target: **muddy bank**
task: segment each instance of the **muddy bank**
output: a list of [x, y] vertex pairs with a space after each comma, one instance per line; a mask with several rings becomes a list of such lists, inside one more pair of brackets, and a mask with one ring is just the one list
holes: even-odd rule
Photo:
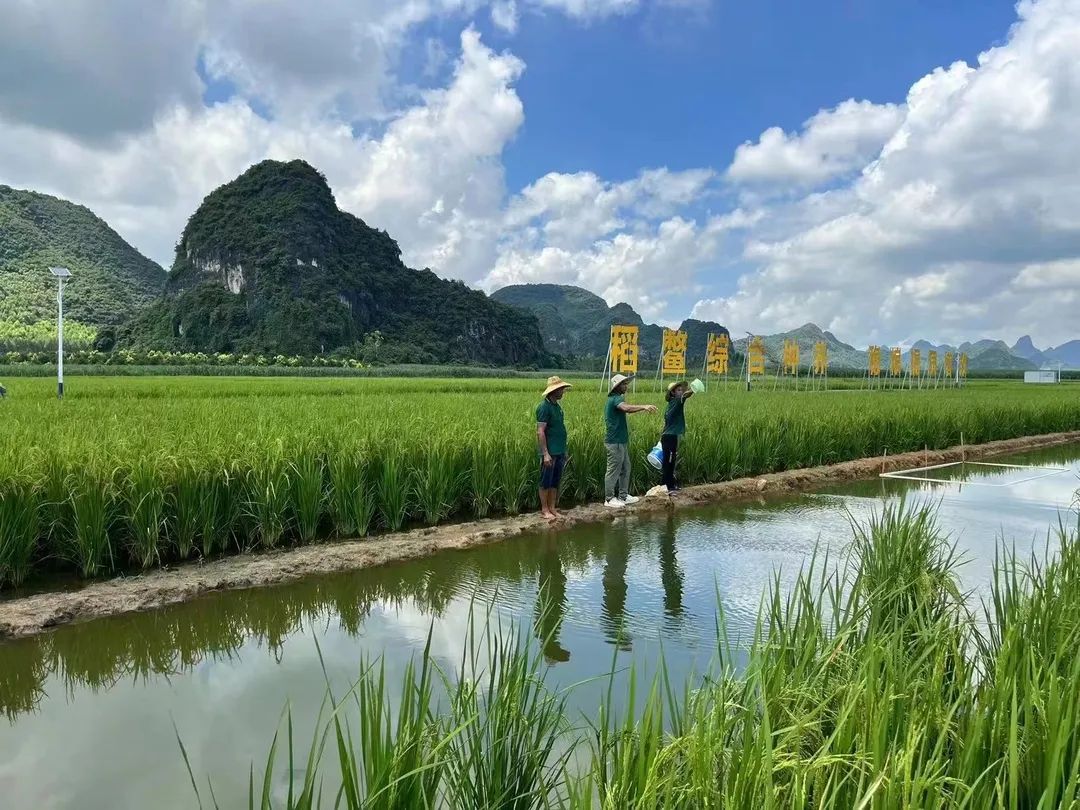
[[675, 497], [646, 498], [626, 511], [611, 511], [596, 503], [567, 510], [564, 519], [554, 526], [533, 515], [504, 518], [441, 526], [267, 553], [243, 555], [91, 584], [77, 591], [39, 594], [0, 603], [0, 638], [28, 636], [62, 624], [136, 611], [148, 610], [189, 600], [209, 592], [281, 583], [309, 576], [353, 570], [421, 557], [449, 549], [462, 549], [505, 540], [526, 533], [561, 530], [580, 523], [617, 520], [627, 512], [647, 512], [720, 501], [746, 499], [770, 493], [793, 492], [835, 482], [876, 476], [880, 472], [1019, 451], [1080, 441], [1080, 431], [992, 442], [988, 444], [870, 458], [682, 489]]

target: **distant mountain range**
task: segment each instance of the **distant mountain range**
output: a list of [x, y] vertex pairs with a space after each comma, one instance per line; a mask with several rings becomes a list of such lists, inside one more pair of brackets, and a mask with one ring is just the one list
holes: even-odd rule
[[1033, 344], [1030, 337], [1025, 335], [1018, 340], [1010, 350], [1013, 355], [1026, 359], [1038, 366], [1056, 367], [1060, 362], [1064, 367], [1075, 368], [1080, 368], [1080, 340], [1072, 340], [1055, 347], [1039, 350]]
[[[607, 351], [610, 327], [616, 324], [639, 325], [642, 357], [646, 367], [657, 360], [662, 326], [646, 323], [630, 305], [622, 302], [611, 307], [600, 297], [580, 287], [549, 284], [525, 284], [505, 287], [491, 294], [494, 300], [529, 311], [537, 317], [546, 350], [564, 357], [603, 358]], [[1036, 349], [1029, 336], [1023, 336], [1011, 347], [1001, 340], [983, 339], [954, 346], [920, 339], [904, 349], [905, 364], [909, 359], [911, 349], [919, 349], [925, 360], [929, 351], [936, 350], [942, 358], [946, 352], [967, 353], [971, 370], [1029, 370], [1041, 367], [1080, 367], [1080, 340], [1071, 341], [1056, 348]], [[828, 348], [830, 363], [834, 368], [861, 369], [867, 366], [867, 352], [842, 341], [833, 334], [811, 322], [793, 330], [762, 336], [770, 363], [780, 362], [784, 340], [797, 339], [804, 362], [809, 360], [815, 342], [824, 341]], [[702, 361], [708, 333], [728, 333], [727, 328], [717, 323], [687, 319], [679, 327], [688, 333], [688, 360], [691, 368]], [[733, 340], [734, 352], [744, 354], [747, 338]]]
[[[564, 361], [585, 368], [597, 367], [606, 355], [611, 325], [638, 325], [643, 368], [656, 365], [663, 326], [645, 321], [628, 302], [610, 306], [603, 298], [579, 287], [550, 284], [512, 285], [487, 295], [423, 270], [406, 268], [394, 239], [338, 208], [324, 177], [307, 163], [264, 161], [207, 196], [181, 235], [170, 273], [140, 254], [90, 210], [65, 200], [0, 185], [0, 338], [6, 325], [30, 325], [55, 318], [54, 286], [46, 273], [49, 265], [68, 266], [76, 276], [64, 306], [67, 317], [105, 333], [120, 346], [191, 351], [313, 354], [354, 347], [380, 333], [380, 358], [388, 362], [458, 362], [536, 366]], [[967, 352], [972, 370], [1018, 370], [1051, 367], [1080, 368], [1080, 339], [1040, 349], [1025, 335], [1010, 347], [1001, 340], [982, 339], [955, 347], [919, 340], [904, 349]], [[866, 367], [866, 353], [810, 322], [792, 331], [763, 336], [770, 361], [780, 360], [784, 339], [796, 339], [807, 361], [817, 340], [826, 341], [832, 367], [857, 369]], [[708, 333], [728, 333], [721, 323], [686, 319], [679, 326], [688, 333], [688, 366], [701, 367]], [[736, 353], [745, 352], [745, 338], [733, 342]]]
[[[607, 352], [611, 325], [635, 325], [639, 327], [639, 342], [641, 361], [645, 366], [657, 362], [662, 339], [663, 326], [645, 323], [641, 316], [627, 303], [609, 306], [604, 299], [580, 287], [550, 284], [510, 285], [494, 292], [490, 297], [495, 301], [529, 311], [537, 317], [546, 350], [563, 357], [588, 358], [604, 358]], [[687, 319], [679, 327], [688, 333], [688, 361], [692, 367], [703, 362], [708, 333], [728, 333], [727, 329], [719, 323]]]

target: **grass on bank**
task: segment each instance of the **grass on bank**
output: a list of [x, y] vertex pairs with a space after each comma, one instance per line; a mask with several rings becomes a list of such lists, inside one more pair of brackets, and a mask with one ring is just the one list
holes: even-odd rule
[[1003, 551], [996, 564], [993, 590], [985, 603], [972, 610], [958, 584], [956, 555], [928, 509], [900, 505], [855, 528], [849, 561], [840, 567], [815, 558], [786, 594], [777, 583], [766, 596], [745, 666], [735, 670], [736, 652], [721, 633], [715, 668], [678, 688], [661, 673], [643, 690], [631, 671], [627, 695], [609, 693], [593, 719], [568, 716], [565, 693], [548, 688], [542, 656], [519, 635], [490, 631], [468, 640], [458, 678], [440, 670], [428, 651], [405, 674], [398, 699], [391, 696], [380, 662], [367, 662], [347, 695], [329, 695], [309, 748], [295, 748], [288, 716], [265, 761], [260, 780], [252, 768], [250, 804], [262, 808], [572, 808], [900, 808], [1067, 808], [1080, 806], [1080, 553], [1077, 531], [1059, 527], [1049, 562], [1021, 562]]
[[[34, 390], [0, 402], [0, 587], [17, 585], [33, 575], [58, 572], [90, 577], [240, 551], [353, 537], [409, 526], [535, 509], [538, 472], [534, 416], [540, 384], [531, 380], [127, 379], [87, 379], [63, 402], [55, 401], [49, 381], [32, 379]], [[692, 400], [686, 413], [689, 431], [681, 447], [680, 478], [687, 485], [881, 455], [1080, 428], [1080, 398], [1064, 387], [1033, 390], [1014, 383], [973, 383], [960, 391], [743, 392], [736, 386], [715, 389]], [[602, 495], [604, 395], [589, 381], [580, 381], [565, 401], [572, 462], [563, 483], [564, 503], [595, 502]], [[631, 426], [634, 490], [656, 484], [656, 474], [641, 461], [660, 433], [661, 416], [637, 416]], [[636, 400], [663, 404], [659, 393], [642, 390]]]

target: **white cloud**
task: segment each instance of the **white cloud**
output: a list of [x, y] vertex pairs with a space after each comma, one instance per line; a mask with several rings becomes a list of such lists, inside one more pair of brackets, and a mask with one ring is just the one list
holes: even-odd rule
[[778, 127], [767, 128], [756, 143], [747, 142], [738, 147], [727, 173], [732, 180], [743, 183], [766, 183], [799, 186], [817, 184], [862, 168], [881, 148], [896, 131], [902, 117], [901, 108], [893, 104], [877, 104], [849, 99], [833, 109], [820, 111], [805, 123], [801, 134], [788, 134]]
[[724, 234], [739, 223], [738, 218], [714, 217], [701, 224], [677, 215], [656, 223], [639, 221], [630, 229], [576, 248], [547, 244], [541, 236], [533, 246], [509, 245], [501, 251], [494, 269], [484, 281], [484, 286], [493, 289], [510, 284], [546, 282], [580, 285], [598, 293], [610, 303], [628, 302], [645, 317], [677, 323], [682, 316], [670, 317], [669, 296], [696, 290], [696, 276], [701, 269], [716, 259], [723, 243]]
[[[1080, 7], [1077, 0], [1024, 1], [1006, 43], [981, 55], [977, 64], [940, 67], [914, 83], [902, 105], [849, 100], [815, 114], [797, 133], [771, 129], [737, 149], [727, 171], [650, 169], [618, 182], [589, 171], [545, 174], [514, 194], [507, 191], [501, 156], [523, 127], [526, 111], [515, 87], [525, 67], [512, 53], [493, 50], [467, 27], [452, 55], [432, 38], [411, 38], [426, 20], [465, 21], [484, 12], [506, 33], [546, 12], [586, 21], [645, 8], [647, 0], [378, 0], [301, 5], [298, 0], [163, 0], [160, 13], [145, 20], [120, 0], [95, 17], [98, 4], [76, 0], [62, 8], [19, 0], [6, 15], [0, 47], [0, 182], [56, 193], [92, 207], [140, 249], [167, 265], [183, 224], [204, 195], [260, 158], [304, 158], [326, 174], [341, 205], [398, 238], [407, 262], [488, 287], [523, 281], [578, 282], [613, 301], [626, 300], [650, 317], [679, 321], [685, 296], [701, 297], [693, 313], [757, 332], [814, 321], [855, 343], [915, 336], [954, 342], [984, 331], [1003, 336], [1030, 332], [1044, 344], [1072, 337], [1080, 240], [1080, 170], [1072, 153], [1080, 120]], [[405, 48], [414, 48], [419, 68], [445, 85], [421, 90], [400, 84], [394, 70]], [[210, 76], [238, 89], [229, 101], [206, 107], [196, 65], [201, 54]], [[732, 265], [743, 272], [736, 289], [726, 292], [715, 271]], [[724, 200], [734, 189], [743, 206], [732, 210]], [[653, 0], [652, 8], [697, 7]]]
[[511, 87], [524, 66], [514, 56], [489, 51], [471, 28], [461, 35], [461, 56], [449, 87], [426, 93], [421, 103], [397, 116], [379, 138], [355, 138], [349, 126], [328, 120], [304, 126], [294, 122], [262, 119], [241, 99], [195, 111], [179, 105], [157, 117], [151, 130], [124, 140], [120, 145], [85, 143], [65, 135], [0, 120], [0, 163], [5, 181], [67, 196], [89, 205], [142, 250], [167, 265], [184, 222], [205, 194], [263, 158], [291, 159], [299, 155], [326, 173], [341, 205], [391, 233], [402, 242], [407, 259], [418, 265], [429, 264], [448, 275], [478, 276], [469, 261], [493, 261], [492, 255], [481, 259], [470, 252], [484, 248], [482, 235], [468, 230], [471, 223], [497, 220], [504, 191], [499, 154], [524, 120], [521, 102]]
[[498, 0], [492, 5], [491, 12], [491, 18], [494, 25], [503, 30], [511, 34], [516, 33], [518, 25], [518, 12], [515, 0]]
[[[115, 0], [106, 4], [89, 0], [73, 0], [60, 4], [17, 0], [4, 4], [0, 38], [0, 117], [89, 139], [102, 140], [117, 133], [129, 133], [145, 129], [164, 105], [197, 103], [202, 89], [195, 69], [201, 20], [193, 3], [165, 0], [156, 4], [151, 14], [141, 0]], [[132, 35], [131, 20], [139, 20], [137, 37]]]
[[637, 8], [642, 4], [642, 0], [529, 0], [532, 4], [538, 7], [558, 10], [572, 17], [583, 18], [594, 18], [629, 12]]
[[1040, 263], [1026, 264], [1012, 280], [1011, 285], [1016, 291], [1060, 291], [1080, 288], [1080, 258], [1076, 258]]
[[[788, 328], [812, 319], [857, 343], [910, 335], [954, 341], [985, 333], [1006, 338], [1031, 331], [1037, 342], [1057, 342], [1075, 333], [1075, 293], [1063, 288], [1076, 278], [1075, 261], [1080, 252], [1080, 171], [1073, 146], [1080, 119], [1080, 6], [1075, 0], [1043, 0], [1018, 4], [1019, 20], [1003, 45], [982, 53], [974, 66], [958, 63], [931, 72], [912, 86], [893, 135], [877, 153], [866, 158], [855, 179], [827, 194], [774, 205], [747, 241], [741, 260], [750, 268], [733, 294], [700, 300], [694, 312], [758, 331]], [[785, 138], [778, 153], [808, 141], [812, 125], [802, 137]], [[816, 164], [812, 159], [801, 178], [813, 178]], [[732, 164], [747, 168], [745, 151]], [[1049, 287], [1062, 291], [1051, 297], [1045, 294]], [[792, 182], [799, 182], [800, 171], [791, 172]], [[792, 159], [777, 165], [803, 165]]]

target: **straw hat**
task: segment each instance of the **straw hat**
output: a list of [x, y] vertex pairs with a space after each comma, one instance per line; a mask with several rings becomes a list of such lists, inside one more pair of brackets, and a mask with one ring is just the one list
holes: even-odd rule
[[548, 380], [548, 384], [543, 393], [543, 397], [547, 397], [556, 390], [573, 388], [571, 384], [564, 381], [558, 376], [551, 376]]
[[624, 382], [628, 382], [634, 379], [635, 375], [628, 375], [616, 374], [611, 377], [609, 388], [609, 394], [615, 390], [620, 385]]
[[687, 385], [687, 380], [680, 380], [670, 383], [667, 387], [667, 391], [670, 392], [674, 390], [678, 386], [683, 385]]

